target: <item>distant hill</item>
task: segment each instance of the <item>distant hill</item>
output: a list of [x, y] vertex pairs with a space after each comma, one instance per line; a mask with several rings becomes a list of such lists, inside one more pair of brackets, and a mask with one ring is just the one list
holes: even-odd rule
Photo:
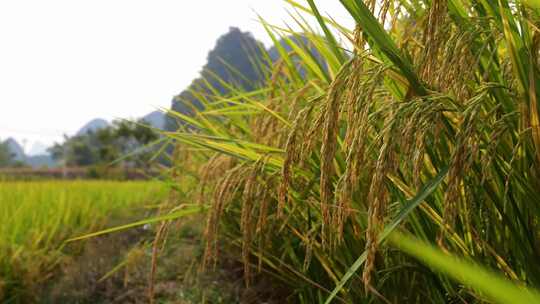
[[26, 160], [26, 156], [23, 148], [16, 140], [12, 138], [8, 138], [5, 142], [13, 156], [14, 161], [19, 161], [23, 162]]
[[42, 144], [38, 143], [34, 144], [35, 146], [31, 150], [38, 154], [30, 155], [26, 155], [23, 148], [14, 138], [9, 138], [3, 142], [7, 145], [10, 151], [13, 156], [13, 161], [22, 163], [26, 165], [30, 166], [34, 168], [40, 168], [45, 167], [52, 168], [57, 167], [57, 163], [46, 150], [46, 146]]
[[[207, 63], [203, 67], [201, 73], [201, 77], [195, 79], [189, 87], [173, 98], [171, 108], [175, 111], [187, 115], [192, 115], [195, 109], [202, 109], [202, 104], [192, 92], [203, 94], [211, 92], [206, 83], [202, 77], [206, 77], [212, 87], [222, 93], [226, 93], [227, 89], [220, 82], [212, 76], [216, 75], [224, 82], [234, 84], [247, 90], [253, 89], [262, 78], [261, 72], [253, 61], [261, 60], [264, 47], [261, 42], [257, 41], [249, 32], [242, 32], [239, 28], [231, 27], [228, 32], [220, 37], [217, 41], [215, 47], [207, 54]], [[181, 122], [167, 116], [166, 123], [167, 130], [176, 130]]]
[[[249, 91], [265, 80], [261, 69], [266, 65], [264, 51], [269, 57], [271, 61], [277, 61], [281, 55], [275, 45], [267, 49], [248, 32], [243, 32], [237, 28], [231, 27], [228, 32], [219, 38], [214, 48], [208, 53], [207, 62], [202, 69], [200, 77], [195, 79], [189, 87], [173, 98], [171, 110], [188, 116], [193, 115], [195, 109], [202, 109], [202, 105], [193, 92], [203, 95], [213, 95], [207, 84], [208, 83], [221, 94], [227, 93], [227, 88], [212, 75], [216, 75], [224, 82]], [[323, 69], [327, 69], [323, 57], [317, 51], [307, 38], [302, 36], [292, 36], [278, 42], [288, 53], [294, 49], [289, 45], [290, 41], [311, 53]], [[183, 123], [174, 118], [166, 117], [166, 129], [170, 131], [175, 130]], [[301, 76], [305, 76], [306, 70], [301, 68], [299, 71]], [[207, 82], [203, 81], [204, 76]]]
[[105, 120], [100, 118], [96, 118], [85, 124], [76, 134], [78, 136], [83, 135], [89, 132], [94, 132], [100, 129], [105, 128], [109, 126], [109, 122]]
[[143, 120], [151, 126], [157, 129], [161, 129], [161, 130], [165, 128], [166, 120], [166, 116], [163, 112], [159, 111], [154, 111], [142, 117], [142, 121]]

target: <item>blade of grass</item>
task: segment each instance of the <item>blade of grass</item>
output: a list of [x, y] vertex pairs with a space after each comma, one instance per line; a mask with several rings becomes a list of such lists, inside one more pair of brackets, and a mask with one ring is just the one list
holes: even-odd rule
[[488, 270], [476, 264], [444, 253], [440, 250], [424, 242], [399, 232], [395, 231], [389, 237], [389, 242], [408, 254], [420, 260], [430, 267], [443, 273], [464, 284], [480, 291], [496, 303], [505, 304], [540, 303], [540, 293], [532, 289], [519, 286], [500, 275]]
[[161, 216], [146, 219], [128, 224], [106, 229], [76, 237], [66, 240], [65, 243], [77, 241], [116, 232], [148, 224], [165, 221], [177, 219], [186, 216], [202, 212], [206, 210], [206, 207], [202, 206], [192, 206], [192, 207], [177, 211]]

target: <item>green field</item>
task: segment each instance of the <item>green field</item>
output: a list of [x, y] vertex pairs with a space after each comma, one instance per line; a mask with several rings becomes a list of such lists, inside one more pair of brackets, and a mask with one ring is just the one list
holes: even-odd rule
[[166, 196], [166, 189], [162, 184], [155, 182], [72, 181], [46, 181], [42, 182], [0, 182], [0, 301], [19, 301], [43, 282], [50, 280], [65, 257], [64, 241], [69, 238], [104, 228], [114, 219], [116, 224], [123, 219], [127, 221], [132, 220], [136, 210], [159, 203]]

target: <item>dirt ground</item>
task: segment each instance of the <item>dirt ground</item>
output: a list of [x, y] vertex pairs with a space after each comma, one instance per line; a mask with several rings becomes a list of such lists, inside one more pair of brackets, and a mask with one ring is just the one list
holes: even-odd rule
[[[42, 289], [36, 300], [37, 303], [150, 303], [149, 290], [152, 265], [152, 245], [157, 227], [142, 227], [91, 239], [82, 244], [76, 244], [66, 250], [73, 251], [59, 268], [58, 275]], [[188, 222], [171, 224], [165, 242], [161, 244], [156, 266], [154, 285], [154, 303], [283, 303], [283, 294], [264, 278], [258, 279], [252, 288], [246, 290], [242, 278], [242, 265], [230, 259], [223, 258], [215, 271], [201, 273], [197, 264], [202, 253], [200, 221], [196, 219]]]

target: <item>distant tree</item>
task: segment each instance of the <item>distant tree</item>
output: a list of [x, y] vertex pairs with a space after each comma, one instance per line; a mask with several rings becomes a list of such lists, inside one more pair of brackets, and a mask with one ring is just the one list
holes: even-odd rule
[[98, 131], [97, 135], [101, 149], [101, 157], [103, 161], [111, 162], [130, 154], [134, 154], [126, 158], [126, 161], [131, 161], [133, 166], [141, 167], [145, 166], [153, 153], [153, 149], [143, 149], [148, 145], [159, 138], [158, 134], [150, 128], [145, 125], [143, 121], [132, 122], [124, 120], [114, 121], [112, 126]]
[[67, 148], [67, 143], [70, 139], [71, 138], [66, 135], [64, 135], [63, 143], [56, 143], [51, 147], [47, 149], [47, 152], [49, 152], [54, 161], [60, 162], [65, 160], [65, 154], [67, 154], [65, 150], [66, 146]]
[[65, 137], [64, 144], [56, 143], [49, 151], [54, 159], [61, 162], [65, 165], [70, 166], [87, 166], [93, 164], [97, 161], [97, 154], [96, 147], [90, 142], [92, 142], [91, 138], [94, 136], [93, 132], [89, 132], [84, 135], [69, 137]]
[[14, 157], [9, 147], [5, 142], [1, 141], [0, 142], [0, 167], [5, 167], [9, 166], [13, 163], [14, 159]]
[[[122, 120], [118, 120], [113, 122], [110, 126], [94, 131], [90, 131], [80, 135], [65, 138], [63, 143], [56, 143], [49, 151], [55, 160], [64, 162], [68, 166], [80, 166], [107, 165], [125, 156], [124, 165], [137, 166], [145, 166], [150, 154], [152, 150], [142, 148], [160, 137], [151, 129], [144, 125], [142, 121], [134, 122]], [[133, 153], [134, 155], [128, 156]]]

